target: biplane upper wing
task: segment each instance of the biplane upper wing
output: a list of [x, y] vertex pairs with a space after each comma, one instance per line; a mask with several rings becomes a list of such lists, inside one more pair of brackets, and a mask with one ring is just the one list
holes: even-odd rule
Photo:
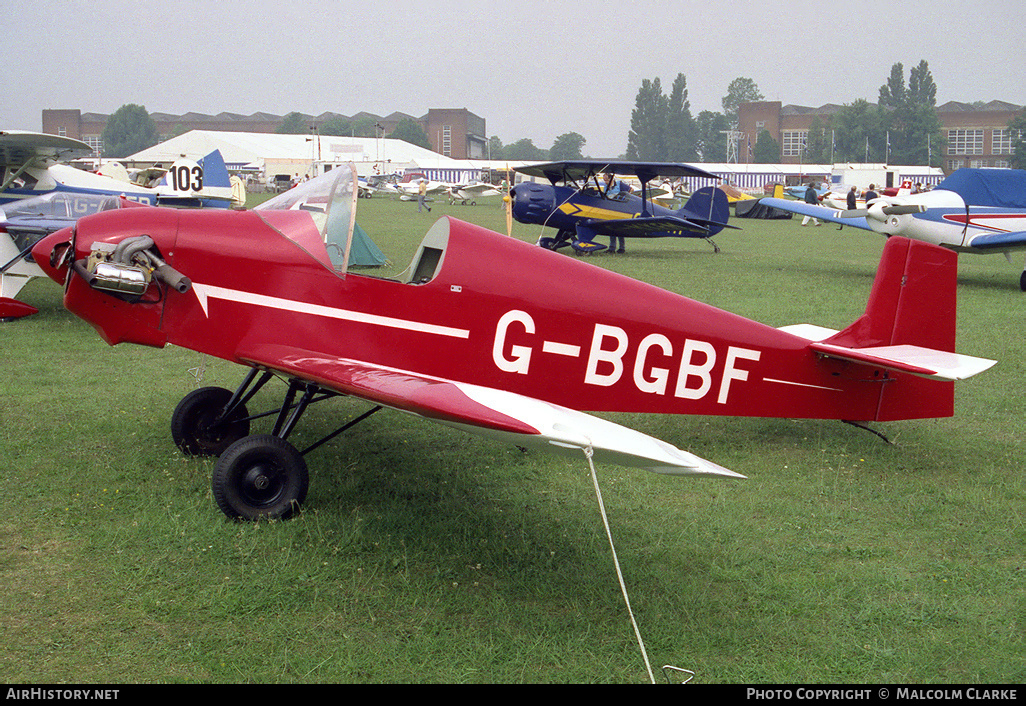
[[675, 178], [696, 176], [719, 179], [719, 176], [694, 166], [680, 163], [636, 162], [621, 160], [568, 160], [515, 167], [516, 171], [527, 175], [544, 177], [554, 184], [563, 181], [577, 181], [590, 178], [594, 174], [610, 172], [620, 175], [636, 176], [641, 182], [647, 182], [657, 177]]
[[240, 360], [250, 365], [275, 371], [316, 383], [326, 388], [470, 432], [511, 441], [517, 445], [538, 447], [550, 451], [578, 453], [591, 448], [595, 458], [620, 465], [643, 468], [655, 472], [677, 475], [713, 475], [740, 478], [744, 477], [648, 435], [588, 414], [518, 394], [380, 366], [361, 361], [325, 357], [314, 352], [283, 345], [267, 344], [240, 355]]
[[69, 161], [92, 154], [93, 150], [88, 144], [76, 139], [55, 135], [22, 131], [0, 131], [0, 167], [12, 167], [17, 168], [25, 166], [45, 167], [57, 162]]

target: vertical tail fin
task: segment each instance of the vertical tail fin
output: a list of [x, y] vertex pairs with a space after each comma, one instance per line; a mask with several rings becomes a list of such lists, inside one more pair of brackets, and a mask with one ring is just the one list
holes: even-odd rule
[[704, 187], [695, 191], [687, 202], [676, 214], [691, 221], [708, 224], [709, 230], [708, 235], [712, 236], [720, 232], [728, 222], [730, 213], [729, 202], [725, 193], [716, 187]]
[[201, 205], [214, 205], [227, 207], [232, 201], [232, 187], [228, 171], [220, 151], [216, 149], [197, 162], [184, 157], [175, 161], [157, 187], [160, 197], [158, 201], [163, 204], [171, 204], [178, 203], [188, 205], [198, 199], [212, 199], [211, 203]]
[[891, 236], [886, 242], [864, 315], [847, 328], [823, 342], [853, 348], [884, 346], [911, 345], [953, 353], [955, 344], [956, 308], [957, 254], [952, 251], [920, 241]]

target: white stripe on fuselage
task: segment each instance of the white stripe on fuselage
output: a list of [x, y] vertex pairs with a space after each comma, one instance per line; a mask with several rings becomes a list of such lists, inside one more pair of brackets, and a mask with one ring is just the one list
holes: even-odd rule
[[205, 314], [209, 319], [208, 302], [210, 298], [237, 302], [261, 307], [308, 314], [341, 320], [457, 338], [469, 338], [469, 330], [387, 317], [307, 303], [210, 285], [193, 283], [193, 289]]

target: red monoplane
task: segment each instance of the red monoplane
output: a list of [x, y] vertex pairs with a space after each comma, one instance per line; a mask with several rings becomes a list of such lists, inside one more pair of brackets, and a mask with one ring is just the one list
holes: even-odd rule
[[[450, 217], [435, 222], [420, 245], [406, 281], [386, 280], [345, 270], [358, 190], [352, 170], [338, 169], [324, 190], [316, 180], [267, 209], [240, 211], [137, 208], [95, 214], [39, 242], [33, 254], [49, 276], [65, 285], [65, 306], [93, 325], [108, 343], [173, 344], [251, 367], [239, 389], [201, 388], [184, 397], [172, 417], [172, 436], [183, 452], [219, 455], [213, 476], [214, 497], [225, 514], [247, 518], [288, 516], [304, 500], [309, 480], [303, 453], [286, 440], [311, 402], [347, 394], [391, 408], [521, 445], [574, 453], [589, 452], [608, 461], [665, 473], [741, 476], [663, 442], [580, 410], [881, 421], [953, 415], [953, 381], [986, 369], [993, 362], [954, 354], [956, 255], [931, 245], [895, 237], [887, 243], [865, 314], [842, 332], [813, 327], [774, 328]], [[276, 375], [290, 384], [271, 434], [251, 435], [247, 403], [257, 388]]]

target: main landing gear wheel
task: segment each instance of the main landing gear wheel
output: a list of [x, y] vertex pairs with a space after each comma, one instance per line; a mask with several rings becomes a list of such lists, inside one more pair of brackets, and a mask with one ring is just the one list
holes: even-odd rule
[[1025, 271], [1021, 274], [1020, 279], [1020, 290], [1026, 292], [1026, 271]]
[[217, 506], [229, 517], [249, 520], [268, 519], [286, 519], [296, 512], [306, 496], [310, 484], [307, 466], [300, 452], [287, 441], [273, 435], [253, 435], [235, 442], [219, 457], [212, 476], [212, 490]]
[[172, 416], [171, 429], [174, 442], [184, 454], [192, 456], [205, 455], [219, 455], [235, 442], [249, 434], [248, 413], [244, 405], [237, 406], [227, 418], [221, 420], [221, 415], [233, 396], [231, 391], [218, 387], [205, 387], [193, 391], [186, 395], [177, 406]]

